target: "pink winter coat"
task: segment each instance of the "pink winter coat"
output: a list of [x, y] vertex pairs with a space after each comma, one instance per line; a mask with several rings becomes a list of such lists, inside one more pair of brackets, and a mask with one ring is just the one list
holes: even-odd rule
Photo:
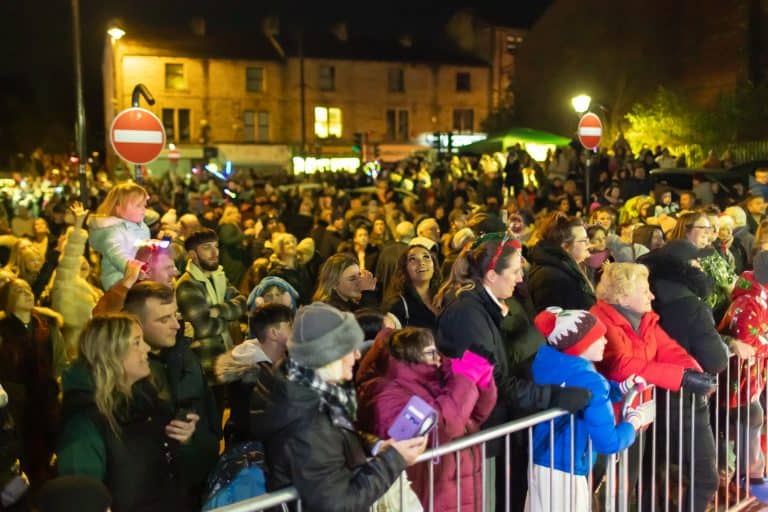
[[[388, 438], [387, 431], [412, 396], [419, 396], [437, 410], [439, 415], [438, 428], [430, 433], [429, 446], [447, 442], [477, 431], [493, 409], [497, 396], [497, 389], [493, 380], [487, 389], [481, 389], [465, 376], [451, 373], [450, 364], [445, 364], [440, 368], [431, 365], [406, 363], [386, 354], [386, 373], [372, 383], [361, 400], [358, 416], [362, 423], [383, 439]], [[460, 451], [461, 487], [461, 511], [482, 510], [481, 452], [479, 447]], [[434, 467], [434, 510], [445, 511], [457, 510], [456, 501], [456, 459], [454, 455], [441, 457]], [[425, 462], [408, 468], [408, 476], [425, 509], [429, 511], [429, 465], [433, 462]]]

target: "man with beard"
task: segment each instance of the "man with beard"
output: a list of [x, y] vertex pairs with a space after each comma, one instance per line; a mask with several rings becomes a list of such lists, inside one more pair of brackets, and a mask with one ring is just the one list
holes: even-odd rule
[[[216, 357], [232, 348], [234, 344], [230, 331], [230, 326], [239, 334], [239, 320], [246, 310], [246, 297], [240, 294], [238, 290], [228, 282], [223, 269], [219, 264], [219, 245], [218, 236], [215, 231], [205, 228], [194, 232], [186, 239], [185, 246], [188, 256], [186, 271], [178, 280], [176, 288], [176, 296], [179, 310], [184, 320], [192, 325], [194, 332], [192, 348], [197, 352], [207, 380], [212, 386], [215, 382], [213, 368]], [[214, 388], [214, 392], [221, 398], [218, 390]]]

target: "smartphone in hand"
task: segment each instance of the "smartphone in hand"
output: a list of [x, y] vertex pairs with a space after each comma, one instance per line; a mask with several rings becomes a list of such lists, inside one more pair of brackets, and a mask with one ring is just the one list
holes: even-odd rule
[[387, 434], [393, 439], [398, 440], [403, 440], [426, 435], [434, 428], [437, 422], [437, 411], [423, 400], [417, 396], [413, 396], [400, 413], [395, 421], [389, 429]]

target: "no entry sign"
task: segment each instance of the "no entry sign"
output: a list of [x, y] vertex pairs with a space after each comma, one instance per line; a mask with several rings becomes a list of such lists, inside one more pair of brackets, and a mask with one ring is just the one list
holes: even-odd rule
[[586, 113], [580, 120], [578, 126], [578, 138], [582, 145], [587, 149], [593, 149], [599, 146], [602, 134], [602, 124], [600, 119], [595, 113]]
[[149, 163], [156, 159], [164, 148], [166, 137], [164, 128], [159, 118], [151, 112], [142, 108], [135, 107], [124, 110], [117, 115], [112, 123], [110, 131], [110, 140], [113, 148], [118, 155], [127, 162], [140, 165]]

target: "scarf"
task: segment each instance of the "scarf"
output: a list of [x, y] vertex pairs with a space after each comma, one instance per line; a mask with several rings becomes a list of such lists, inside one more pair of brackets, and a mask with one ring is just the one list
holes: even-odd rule
[[634, 311], [617, 304], [611, 304], [611, 306], [625, 318], [630, 324], [632, 328], [635, 333], [639, 333], [639, 329], [643, 314], [638, 313]]
[[300, 366], [296, 362], [289, 358], [287, 362], [287, 378], [288, 380], [305, 386], [315, 391], [320, 395], [321, 399], [330, 405], [340, 408], [345, 412], [350, 420], [354, 422], [356, 418], [357, 403], [355, 391], [351, 383], [345, 385], [331, 384], [318, 377], [314, 370]]

